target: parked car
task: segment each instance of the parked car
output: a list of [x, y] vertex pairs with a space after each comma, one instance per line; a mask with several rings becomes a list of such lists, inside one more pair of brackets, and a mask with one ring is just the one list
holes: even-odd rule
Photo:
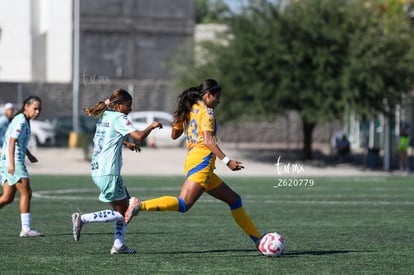
[[[52, 123], [48, 120], [39, 120], [35, 119], [37, 120], [30, 120], [31, 132], [31, 136], [29, 142], [29, 147], [46, 146], [50, 146], [55, 144], [55, 140], [56, 132], [54, 127]], [[2, 103], [0, 106], [0, 115], [4, 115], [4, 106]], [[18, 104], [13, 104], [16, 112]]]
[[154, 129], [151, 133], [147, 138], [147, 145], [153, 147], [180, 147], [184, 145], [185, 141], [185, 136], [183, 135], [179, 138], [175, 140], [171, 139], [171, 134], [173, 119], [173, 115], [167, 112], [159, 111], [141, 111], [139, 112], [132, 112], [128, 115], [134, 127], [138, 130], [143, 130], [150, 124], [154, 121], [162, 122], [163, 128], [161, 129]]
[[[54, 126], [56, 130], [56, 145], [66, 147], [69, 143], [69, 136], [73, 129], [73, 120], [72, 115], [61, 115], [51, 119], [51, 122]], [[96, 119], [92, 117], [81, 115], [79, 118], [80, 137], [83, 139], [84, 143], [91, 143], [96, 127]]]
[[31, 132], [30, 146], [50, 146], [55, 145], [55, 141], [56, 133], [55, 128], [52, 123], [48, 120], [30, 120]]

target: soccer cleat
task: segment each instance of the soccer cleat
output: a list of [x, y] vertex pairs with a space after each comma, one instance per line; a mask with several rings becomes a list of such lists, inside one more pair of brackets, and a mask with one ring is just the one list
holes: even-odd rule
[[22, 231], [21, 231], [19, 236], [23, 238], [30, 237], [43, 237], [44, 235], [43, 233], [36, 231], [32, 229], [30, 229], [30, 230], [26, 232]]
[[123, 245], [122, 247], [118, 248], [117, 248], [113, 246], [110, 253], [113, 255], [118, 254], [135, 254], [136, 252], [136, 250], [126, 247], [128, 246]]
[[76, 212], [71, 215], [73, 226], [73, 236], [75, 240], [75, 241], [79, 241], [80, 237], [80, 233], [83, 225], [83, 223], [81, 219], [81, 214], [80, 212]]
[[260, 243], [262, 239], [267, 233], [266, 233], [262, 235], [255, 243], [257, 251], [261, 252], [260, 249]]
[[129, 201], [129, 205], [128, 208], [125, 213], [125, 222], [128, 224], [131, 220], [133, 216], [137, 216], [139, 213], [141, 209], [141, 202], [138, 198], [134, 197], [131, 197]]

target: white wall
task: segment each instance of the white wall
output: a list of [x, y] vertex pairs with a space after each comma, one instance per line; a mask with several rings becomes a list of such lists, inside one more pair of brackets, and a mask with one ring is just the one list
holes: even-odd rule
[[25, 82], [30, 81], [32, 77], [31, 72], [31, 62], [32, 58], [31, 45], [30, 10], [30, 0], [16, 0], [12, 1], [4, 0], [0, 0], [0, 26], [1, 30], [0, 45], [0, 81], [5, 82], [7, 81], [12, 82]]
[[49, 23], [47, 47], [47, 82], [70, 82], [72, 78], [72, 22], [72, 0], [49, 0]]
[[[0, 27], [2, 30], [0, 38], [0, 82], [29, 82], [33, 81], [60, 82], [70, 82], [72, 77], [72, 0], [15, 0], [11, 1], [7, 0], [0, 0]], [[42, 44], [38, 55], [35, 51], [34, 39], [40, 34], [46, 34], [46, 43]], [[31, 71], [36, 69], [41, 70], [41, 73]], [[34, 78], [39, 76], [39, 80]]]

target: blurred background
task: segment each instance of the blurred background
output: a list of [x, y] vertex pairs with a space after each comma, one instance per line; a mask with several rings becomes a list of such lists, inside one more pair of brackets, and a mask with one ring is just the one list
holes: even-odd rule
[[[140, 129], [155, 119], [162, 120], [166, 127], [165, 132], [149, 137], [143, 147], [183, 147], [182, 139], [174, 144], [168, 139], [169, 131], [178, 93], [210, 77], [218, 80], [223, 88], [222, 102], [216, 113], [219, 122], [219, 141], [250, 153], [250, 157], [259, 161], [276, 162], [275, 154], [283, 155], [285, 159], [306, 161], [319, 165], [333, 165], [342, 163], [389, 171], [404, 168], [400, 166], [401, 154], [399, 146], [401, 133], [412, 134], [414, 99], [413, 87], [414, 59], [413, 2], [396, 0], [302, 0], [174, 0], [58, 0], [0, 0], [0, 107], [9, 102], [19, 109], [24, 99], [30, 95], [38, 95], [43, 99], [42, 114], [38, 121], [32, 123], [32, 146], [69, 148], [78, 147], [89, 149], [96, 121], [83, 115], [82, 109], [107, 98], [113, 89], [120, 88], [127, 89], [133, 96], [133, 112], [130, 116], [136, 127]], [[411, 166], [412, 139], [405, 152]]]

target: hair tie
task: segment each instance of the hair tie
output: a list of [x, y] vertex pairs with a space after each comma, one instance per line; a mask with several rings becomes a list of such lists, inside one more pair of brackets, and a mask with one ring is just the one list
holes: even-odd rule
[[108, 106], [109, 106], [110, 102], [110, 101], [111, 100], [107, 99], [103, 102]]

